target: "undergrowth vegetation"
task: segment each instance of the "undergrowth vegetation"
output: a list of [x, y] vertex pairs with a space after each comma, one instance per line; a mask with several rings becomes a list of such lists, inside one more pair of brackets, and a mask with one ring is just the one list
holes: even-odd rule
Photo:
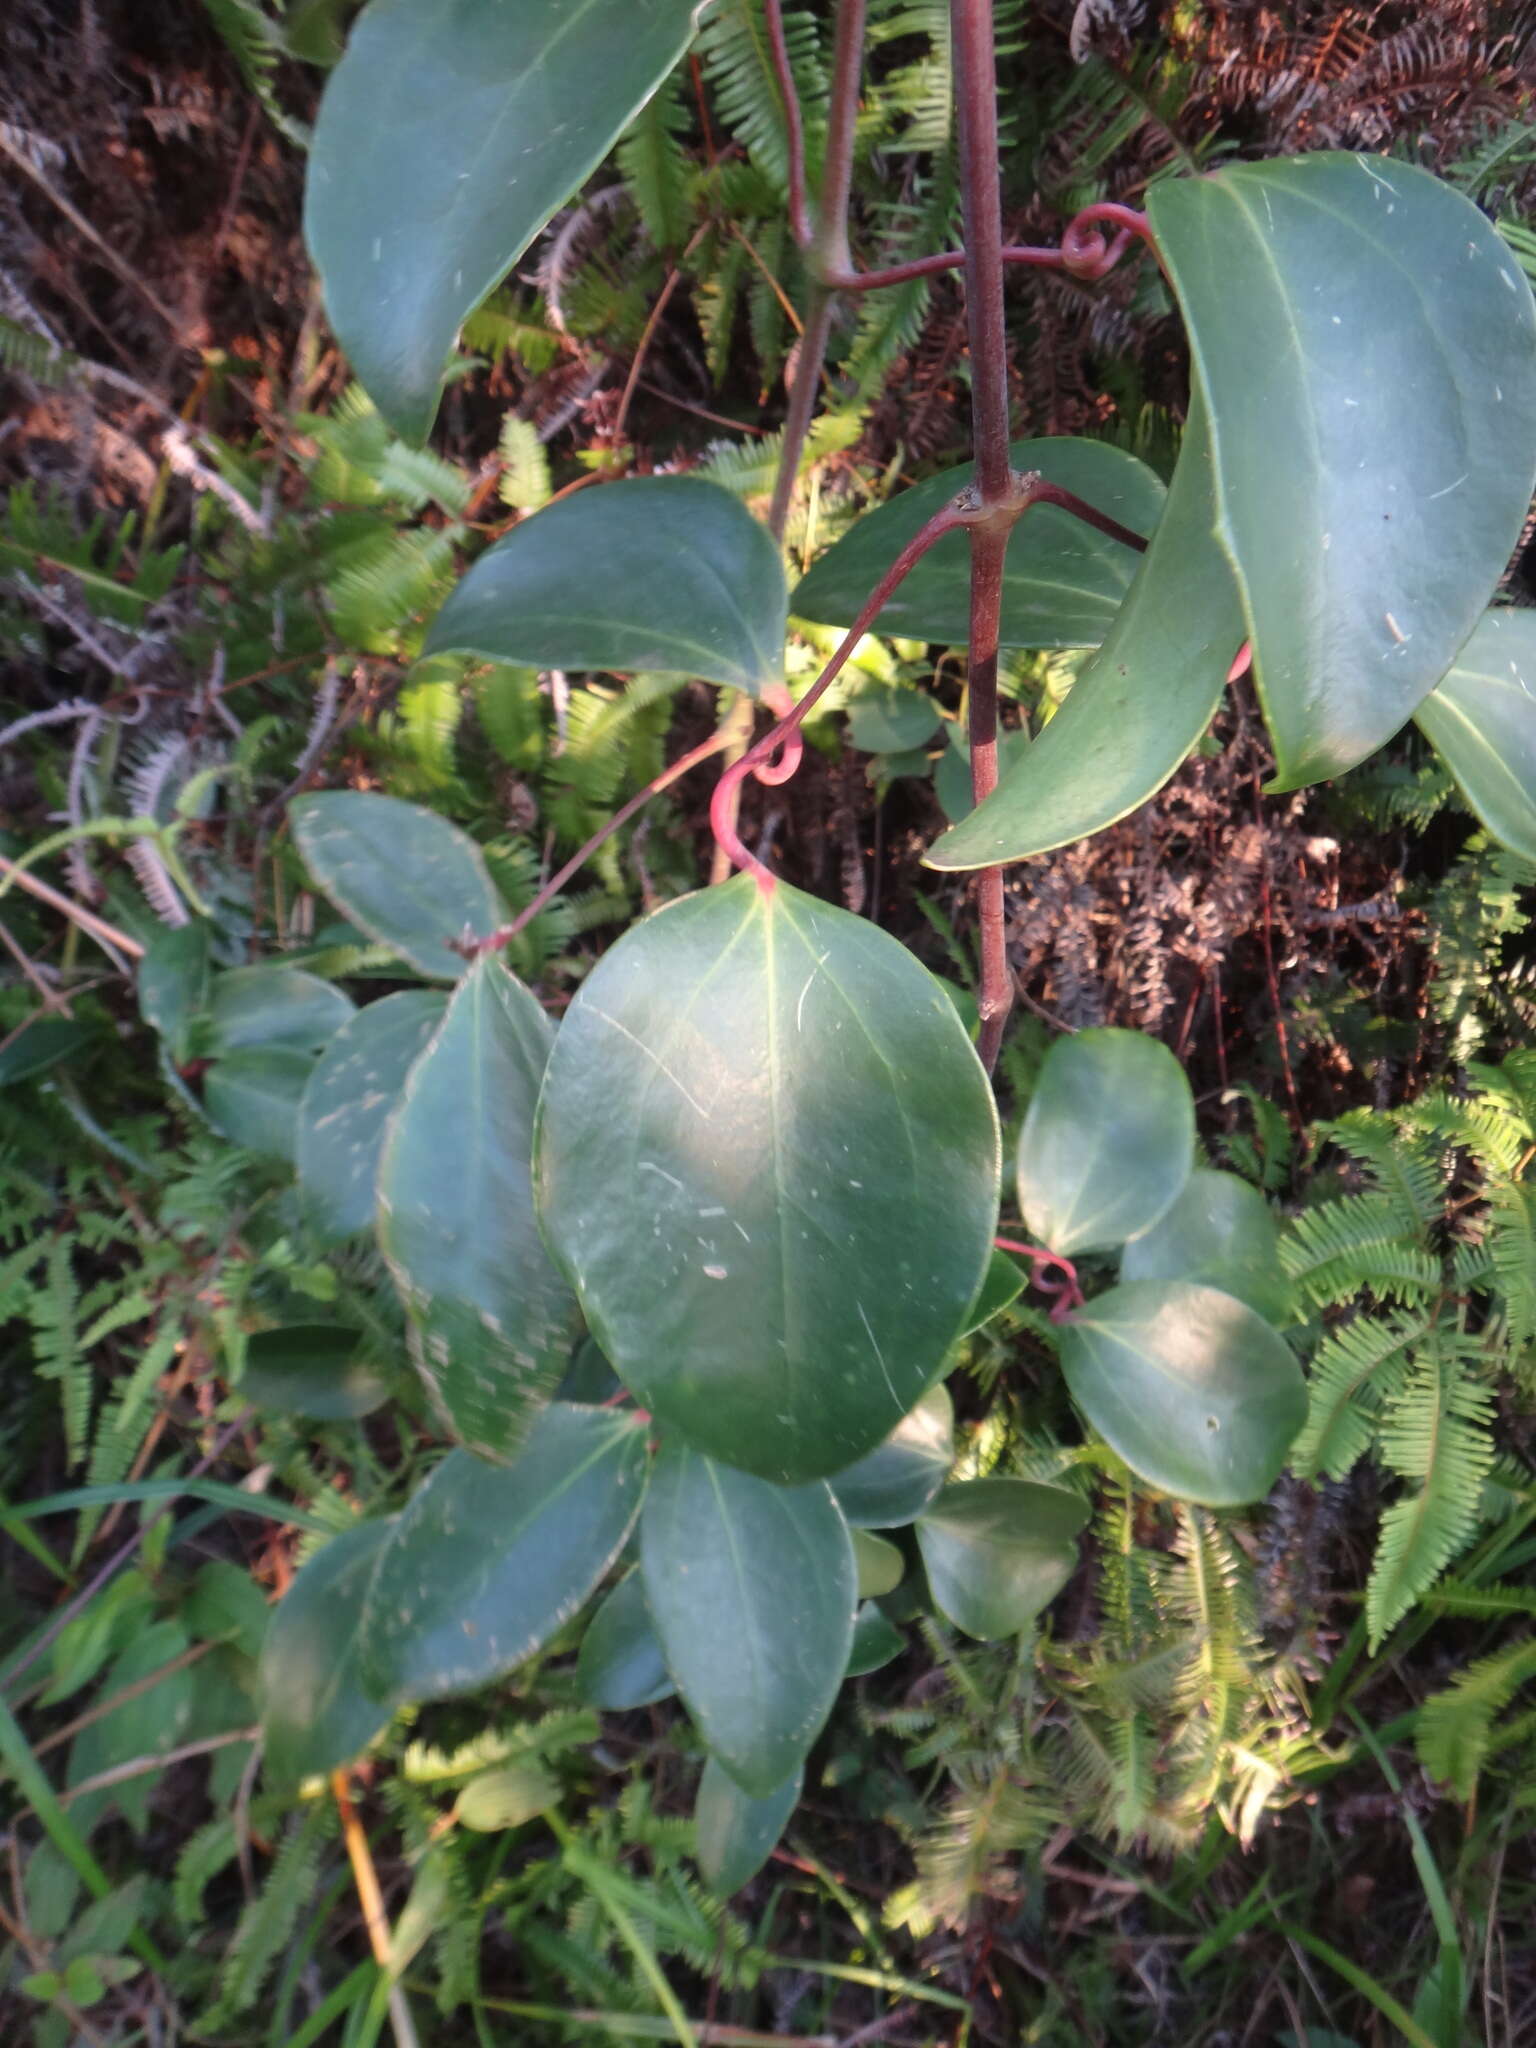
[[[1009, 1477], [1061, 1488], [1082, 1511], [1081, 1558], [1055, 1603], [1020, 1633], [979, 1641], [927, 1597], [922, 1530], [863, 1536], [852, 1677], [805, 1767], [803, 1801], [740, 1886], [695, 1797], [712, 1764], [640, 1629], [597, 1650], [571, 1617], [508, 1677], [357, 1725], [352, 1768], [278, 1772], [263, 1748], [260, 1660], [295, 1575], [329, 1555], [349, 1609], [346, 1543], [404, 1508], [441, 1462], [442, 1408], [411, 1364], [407, 1311], [345, 1173], [321, 1183], [300, 1107], [334, 1034], [386, 1000], [413, 1055], [442, 1015], [426, 969], [300, 846], [295, 797], [356, 790], [426, 808], [477, 848], [507, 963], [557, 1019], [627, 925], [709, 879], [707, 799], [684, 777], [640, 808], [552, 895], [546, 885], [629, 800], [714, 733], [715, 691], [683, 672], [573, 673], [422, 648], [465, 563], [539, 512], [621, 477], [686, 470], [765, 512], [813, 281], [787, 222], [792, 158], [760, 0], [713, 0], [692, 48], [543, 237], [464, 323], [432, 448], [396, 436], [330, 340], [297, 232], [304, 146], [350, 11], [333, 0], [210, 0], [192, 11], [19, 7], [17, 72], [0, 86], [0, 371], [16, 412], [0, 451], [0, 1545], [0, 2024], [15, 2041], [303, 2048], [310, 2043], [909, 2043], [1521, 2042], [1536, 2025], [1536, 1466], [1536, 991], [1528, 938], [1536, 865], [1490, 839], [1417, 731], [1329, 785], [1261, 800], [1266, 743], [1245, 681], [1170, 785], [1104, 834], [1008, 870], [1007, 942], [1023, 998], [997, 1069], [1008, 1156], [1061, 1027], [1144, 1027], [1184, 1062], [1199, 1113], [1196, 1182], [1242, 1186], [1245, 1279], [1306, 1376], [1306, 1416], [1283, 1474], [1257, 1506], [1201, 1506], [1140, 1477], [1068, 1399], [1062, 1321], [1022, 1269], [951, 1353], [932, 1484]], [[1241, 154], [1337, 144], [1432, 167], [1485, 211], [1532, 276], [1536, 148], [1515, 9], [1318, 7], [1301, 27], [1226, 7], [1042, 7], [997, 6], [1007, 237], [1052, 238], [1078, 209]], [[920, 867], [922, 845], [969, 809], [964, 650], [880, 631], [815, 706], [795, 787], [748, 787], [742, 831], [760, 859], [905, 940], [974, 1027], [978, 932], [963, 877]], [[781, 537], [802, 572], [873, 507], [964, 454], [968, 378], [960, 282], [946, 272], [861, 294], [832, 328], [822, 408], [804, 444]], [[1172, 474], [1188, 377], [1167, 282], [1148, 261], [1095, 287], [1043, 270], [1009, 281], [1010, 389], [1019, 432], [1084, 434]], [[960, 203], [947, 4], [872, 0], [852, 191], [860, 263], [884, 268], [957, 242]], [[1002, 652], [1003, 743], [1067, 701], [1084, 652]], [[831, 9], [785, 16], [813, 183], [826, 141]], [[593, 1342], [572, 1336], [560, 1399], [611, 1404], [619, 1385]], [[791, 692], [821, 672], [840, 635], [796, 618], [786, 657]], [[93, 182], [87, 158], [116, 135], [137, 182]], [[175, 197], [190, 162], [219, 187], [207, 213]], [[1090, 1285], [1134, 1270], [1094, 1248], [1077, 1262]], [[627, 1552], [597, 1614], [623, 1629]], [[1530, 601], [1528, 548], [1503, 593]]]

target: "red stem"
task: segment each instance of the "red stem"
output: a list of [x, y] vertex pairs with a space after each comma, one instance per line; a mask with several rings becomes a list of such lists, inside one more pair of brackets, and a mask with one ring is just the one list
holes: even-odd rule
[[[970, 349], [975, 475], [983, 512], [999, 511], [1001, 518], [973, 525], [968, 686], [970, 760], [974, 801], [979, 804], [997, 784], [996, 682], [1005, 550], [1010, 523], [1009, 407], [992, 0], [950, 0], [965, 246], [966, 308]], [[1006, 955], [1004, 880], [1001, 866], [980, 870], [975, 877], [981, 955], [978, 1054], [989, 1074], [995, 1065], [1014, 993]]]
[[[1085, 1300], [1074, 1262], [1045, 1248], [1000, 1236], [993, 1239], [996, 1248], [1029, 1259], [1032, 1269], [1031, 1284], [1039, 1290], [1056, 1298], [1050, 1311], [1051, 1322], [1063, 1322], [1074, 1308], [1083, 1306]], [[1051, 1277], [1053, 1268], [1061, 1277]]]
[[807, 195], [803, 119], [786, 43], [780, 0], [764, 0], [764, 14], [771, 62], [785, 117], [788, 173], [788, 214], [792, 235], [799, 246], [808, 249], [814, 237]]

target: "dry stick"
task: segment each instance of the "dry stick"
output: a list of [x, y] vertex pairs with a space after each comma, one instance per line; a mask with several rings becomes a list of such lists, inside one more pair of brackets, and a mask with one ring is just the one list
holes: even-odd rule
[[[336, 1802], [363, 1916], [374, 1958], [386, 1979], [390, 1978], [394, 1963], [391, 1931], [368, 1841], [351, 1799], [345, 1769], [331, 1773], [331, 1788]], [[390, 1982], [388, 1997], [389, 2013], [398, 2048], [417, 2048], [417, 2039], [409, 2008], [398, 1982]]]
[[134, 959], [143, 958], [145, 948], [141, 943], [97, 916], [85, 907], [74, 902], [31, 873], [0, 854], [0, 876], [8, 885], [13, 883], [59, 912], [100, 943], [121, 971], [127, 971], [122, 960], [115, 957], [114, 949]]
[[[992, 0], [950, 0], [965, 239], [966, 309], [970, 348], [975, 479], [984, 512], [997, 511], [1000, 517], [972, 526], [970, 628], [967, 698], [973, 799], [978, 807], [997, 784], [997, 666], [1005, 554], [1010, 528], [1009, 414]], [[993, 1070], [1014, 995], [1006, 954], [1003, 869], [999, 866], [980, 870], [975, 877], [981, 955], [978, 1054], [989, 1074]]]

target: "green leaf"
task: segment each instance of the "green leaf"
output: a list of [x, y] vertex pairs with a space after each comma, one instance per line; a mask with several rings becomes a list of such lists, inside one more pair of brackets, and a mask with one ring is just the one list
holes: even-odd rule
[[1018, 1144], [1018, 1198], [1027, 1223], [1049, 1249], [1064, 1256], [1115, 1247], [1152, 1226], [1177, 1198], [1191, 1172], [1195, 1139], [1193, 1099], [1182, 1069], [1168, 1048], [1138, 1031], [1093, 1027], [1055, 1041], [1042, 1064]]
[[211, 1064], [203, 1079], [204, 1107], [211, 1122], [227, 1139], [249, 1150], [292, 1162], [296, 1155], [299, 1107], [315, 1063], [313, 1054], [295, 1048], [280, 1046], [240, 1052]]
[[1307, 1416], [1304, 1378], [1284, 1340], [1250, 1307], [1213, 1287], [1183, 1281], [1143, 1280], [1118, 1285], [1072, 1316], [1061, 1330], [1061, 1360], [1069, 1392], [1091, 1425], [1144, 1481], [1176, 1497], [1216, 1507], [1247, 1504], [1267, 1494]]
[[642, 1404], [700, 1448], [765, 1477], [796, 1481], [840, 1471], [883, 1439], [931, 1383], [981, 1282], [995, 1225], [997, 1132], [990, 1087], [945, 992], [906, 949], [874, 927], [779, 883], [766, 893], [744, 876], [675, 902], [625, 935], [583, 983], [560, 1028], [541, 1103], [536, 1163], [541, 1220], [603, 1350]]
[[[1097, 646], [1103, 641], [1137, 571], [1137, 554], [1057, 507], [1039, 506], [1019, 522], [1009, 540], [1000, 626], [1002, 645], [1044, 649]], [[931, 477], [869, 513], [817, 561], [791, 594], [791, 611], [797, 617], [846, 629], [906, 543], [973, 478], [973, 465], [965, 464]], [[1017, 470], [1032, 470], [1078, 495], [1133, 531], [1148, 535], [1161, 514], [1165, 491], [1159, 479], [1136, 458], [1100, 442], [1062, 437], [1013, 443], [1009, 460]], [[875, 620], [873, 631], [932, 642], [963, 645], [969, 638], [969, 542], [963, 531], [942, 538], [917, 564]]]
[[503, 923], [505, 911], [474, 841], [451, 822], [420, 806], [378, 794], [347, 790], [313, 793], [294, 799], [288, 813], [298, 848], [317, 883], [354, 924], [372, 940], [392, 946], [421, 973], [435, 979], [458, 980], [466, 970], [466, 960], [448, 943], [468, 935], [486, 937]]
[[826, 1485], [784, 1488], [721, 1465], [679, 1444], [667, 1444], [659, 1455], [639, 1535], [645, 1596], [677, 1687], [708, 1748], [742, 1789], [759, 1798], [772, 1794], [797, 1768], [825, 1722], [841, 1684], [851, 1647], [856, 1598], [855, 1568], [848, 1529]]
[[529, 1657], [574, 1613], [612, 1564], [628, 1536], [644, 1490], [647, 1452], [642, 1425], [633, 1411], [607, 1411], [554, 1403], [537, 1418], [520, 1459], [511, 1466], [493, 1466], [459, 1450], [448, 1455], [409, 1502], [383, 1550], [367, 1592], [362, 1628], [364, 1679], [377, 1698], [393, 1703], [465, 1692], [504, 1674]]
[[575, 1671], [579, 1695], [592, 1706], [611, 1711], [632, 1710], [669, 1697], [675, 1690], [646, 1601], [639, 1570], [630, 1572], [596, 1608], [583, 1637]]
[[438, 1410], [459, 1440], [488, 1457], [516, 1454], [534, 1415], [557, 1384], [570, 1350], [576, 1312], [571, 1297], [544, 1248], [533, 1210], [530, 1161], [535, 1108], [553, 1031], [537, 1002], [494, 956], [484, 956], [467, 972], [430, 1044], [411, 1070], [403, 1100], [389, 1128], [378, 1173], [378, 1239], [409, 1313], [412, 1354]]
[[858, 1609], [846, 1675], [851, 1678], [870, 1674], [884, 1667], [905, 1649], [905, 1638], [873, 1601], [865, 1601]]
[[477, 560], [443, 607], [429, 632], [423, 653], [466, 652], [497, 661], [576, 670], [675, 671], [755, 692], [762, 684], [782, 680], [786, 607], [783, 569], [773, 539], [733, 496], [718, 486], [693, 476], [628, 479], [578, 493], [525, 520]]
[[258, 1407], [325, 1420], [355, 1419], [372, 1412], [389, 1397], [389, 1383], [361, 1353], [364, 1340], [357, 1330], [323, 1324], [285, 1326], [253, 1332], [246, 1340], [244, 1365], [238, 1390]]
[[210, 991], [210, 927], [205, 919], [195, 918], [178, 927], [158, 927], [150, 939], [137, 971], [138, 1000], [142, 1017], [169, 1045], [174, 1059], [184, 1056], [187, 1030], [194, 1018], [206, 1009]]
[[850, 743], [858, 750], [871, 753], [897, 753], [923, 746], [937, 731], [943, 720], [934, 699], [918, 690], [873, 681], [863, 686], [848, 706], [848, 727]]
[[858, 1597], [862, 1602], [889, 1594], [900, 1584], [906, 1569], [905, 1559], [897, 1546], [865, 1529], [855, 1528], [852, 1532]]
[[213, 977], [209, 1006], [209, 1028], [205, 1051], [212, 1057], [282, 1046], [310, 1053], [325, 1045], [354, 1015], [354, 1006], [346, 994], [331, 983], [296, 968], [277, 965], [259, 965], [226, 971]]
[[1218, 532], [1244, 592], [1257, 682], [1275, 746], [1278, 790], [1341, 774], [1389, 739], [1446, 673], [1488, 601], [1519, 535], [1536, 477], [1536, 310], [1519, 267], [1493, 226], [1468, 199], [1419, 169], [1380, 157], [1328, 153], [1226, 167], [1214, 176], [1159, 182], [1147, 194], [1151, 224], [1189, 329], [1197, 379], [1209, 408], [1217, 480]]
[[1013, 1635], [1030, 1625], [1068, 1581], [1077, 1563], [1076, 1539], [1088, 1520], [1088, 1504], [1068, 1490], [1013, 1478], [984, 1478], [946, 1486], [916, 1525], [916, 1535], [935, 1604], [957, 1628], [982, 1641]]
[[298, 1114], [296, 1165], [307, 1217], [323, 1239], [336, 1240], [368, 1230], [374, 1220], [376, 1179], [388, 1121], [402, 1095], [410, 1069], [444, 1015], [447, 1000], [435, 991], [411, 990], [391, 995], [358, 1011], [333, 1038], [309, 1078]]
[[1470, 809], [1496, 840], [1527, 859], [1536, 860], [1536, 612], [1503, 608], [1486, 612], [1440, 685], [1419, 704], [1414, 719], [1451, 771]]
[[304, 1566], [271, 1617], [259, 1665], [265, 1769], [274, 1786], [282, 1790], [346, 1764], [368, 1747], [388, 1716], [363, 1688], [359, 1660], [359, 1623], [369, 1579], [395, 1524], [391, 1518], [360, 1523], [336, 1536]]
[[830, 1485], [848, 1524], [857, 1528], [902, 1527], [916, 1520], [943, 1484], [954, 1461], [953, 1404], [943, 1384], [933, 1387], [875, 1450], [831, 1478]]
[[509, 7], [476, 0], [372, 0], [359, 18], [322, 99], [309, 161], [304, 227], [336, 335], [382, 414], [406, 438], [421, 440], [431, 428], [447, 353], [460, 323], [515, 263], [559, 206], [578, 189], [685, 49], [691, 35], [695, 0], [519, 0]]
[[797, 1767], [783, 1783], [762, 1796], [752, 1796], [737, 1785], [713, 1756], [706, 1761], [695, 1804], [696, 1849], [700, 1871], [713, 1893], [725, 1899], [741, 1889], [766, 1863], [799, 1801], [804, 1769]]
[[994, 1249], [984, 1276], [981, 1289], [965, 1320], [960, 1336], [967, 1336], [982, 1328], [1022, 1294], [1028, 1276], [1016, 1261], [1000, 1251]]
[[476, 1832], [495, 1832], [517, 1827], [558, 1804], [561, 1789], [551, 1775], [537, 1764], [499, 1766], [470, 1780], [459, 1794], [454, 1813], [460, 1824]]
[[[123, 1763], [167, 1752], [183, 1739], [193, 1709], [195, 1672], [188, 1666], [166, 1672], [165, 1668], [190, 1648], [188, 1635], [177, 1621], [161, 1620], [146, 1627], [111, 1664], [101, 1688], [103, 1702], [130, 1693], [101, 1718], [82, 1728], [71, 1745], [67, 1781], [71, 1787]], [[77, 1799], [72, 1806], [72, 1817], [83, 1834], [88, 1834], [107, 1807], [116, 1807], [135, 1833], [142, 1833], [148, 1822], [149, 1797], [156, 1780], [147, 1773]], [[132, 1688], [153, 1677], [154, 1684], [134, 1694]]]
[[1201, 1168], [1191, 1173], [1181, 1193], [1155, 1225], [1126, 1245], [1120, 1261], [1120, 1280], [1183, 1279], [1217, 1288], [1238, 1298], [1271, 1323], [1283, 1323], [1289, 1315], [1290, 1291], [1280, 1262], [1277, 1223], [1264, 1197], [1238, 1175]]
[[1100, 651], [1083, 666], [1062, 706], [1030, 745], [1004, 762], [998, 789], [931, 847], [924, 861], [937, 869], [960, 870], [1026, 858], [1098, 832], [1139, 807], [1165, 783], [1194, 746], [1209, 723], [1246, 630], [1237, 585], [1213, 533], [1213, 480], [1204, 413], [1196, 394], [1166, 509]]
[[[933, 769], [934, 791], [947, 819], [955, 825], [968, 816], [975, 808], [967, 734], [958, 722], [948, 729], [948, 745]], [[998, 768], [1000, 776], [1006, 775], [1034, 745], [1027, 730], [1021, 727], [998, 732]]]
[[262, 1586], [244, 1566], [213, 1558], [199, 1569], [189, 1588], [180, 1616], [195, 1639], [207, 1642], [229, 1642], [245, 1656], [259, 1657], [273, 1611], [269, 1606]]
[[44, 1015], [28, 1025], [0, 1051], [0, 1087], [12, 1085], [46, 1071], [68, 1059], [74, 1059], [97, 1032], [97, 1025], [86, 1019], [52, 1017]]

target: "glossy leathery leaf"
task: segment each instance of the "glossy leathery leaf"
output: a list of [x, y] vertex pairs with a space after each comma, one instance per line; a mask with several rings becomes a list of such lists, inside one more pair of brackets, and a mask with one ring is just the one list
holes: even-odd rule
[[449, 942], [487, 936], [504, 922], [505, 911], [474, 840], [448, 820], [419, 806], [376, 793], [347, 790], [312, 793], [295, 799], [287, 812], [297, 845], [314, 880], [357, 927], [373, 940], [390, 946], [421, 973], [433, 979], [459, 980], [469, 963]]
[[850, 1532], [825, 1483], [789, 1488], [765, 1482], [672, 1441], [659, 1452], [639, 1532], [644, 1593], [673, 1679], [706, 1745], [738, 1785], [754, 1796], [767, 1797], [797, 1768], [827, 1718], [844, 1675], [851, 1645], [857, 1594]]
[[369, 1360], [361, 1332], [333, 1324], [295, 1324], [257, 1331], [248, 1336], [238, 1391], [260, 1408], [327, 1421], [356, 1419], [377, 1409], [389, 1396], [389, 1382]]
[[556, 1398], [580, 1404], [602, 1406], [623, 1394], [622, 1385], [600, 1348], [590, 1337], [585, 1337], [577, 1347], [559, 1384]]
[[395, 1522], [387, 1519], [361, 1523], [335, 1537], [304, 1566], [271, 1616], [259, 1664], [265, 1771], [282, 1790], [346, 1764], [365, 1749], [389, 1716], [364, 1688], [358, 1663], [359, 1623], [368, 1582]]
[[322, 98], [309, 159], [304, 227], [334, 332], [380, 412], [406, 438], [421, 440], [431, 428], [447, 356], [461, 322], [509, 270], [555, 212], [580, 187], [683, 52], [692, 32], [695, 0], [521, 0], [492, 6], [482, 0], [369, 0]]
[[937, 731], [943, 719], [933, 699], [921, 691], [875, 681], [865, 685], [848, 703], [848, 737], [857, 750], [872, 753], [899, 753], [922, 747]]
[[534, 1213], [531, 1182], [532, 1133], [538, 1096], [553, 1031], [537, 1002], [494, 956], [483, 956], [465, 976], [436, 1033], [413, 1067], [385, 1141], [377, 1182], [379, 1242], [407, 1308], [413, 1357], [436, 1406], [459, 1441], [489, 1457], [516, 1454], [535, 1415], [556, 1388], [568, 1358], [575, 1326], [575, 1303], [545, 1249]]
[[333, 984], [297, 968], [278, 965], [259, 965], [230, 970], [212, 977], [207, 1030], [201, 1049], [212, 1058], [241, 1052], [282, 1046], [312, 1053], [327, 1044], [354, 1015], [354, 1004]]
[[1196, 375], [1210, 412], [1220, 535], [1244, 592], [1257, 682], [1274, 744], [1280, 791], [1342, 773], [1389, 739], [1446, 673], [1488, 601], [1520, 533], [1536, 478], [1536, 315], [1528, 285], [1506, 243], [1471, 201], [1422, 170], [1380, 157], [1329, 153], [1227, 167], [1213, 176], [1159, 182], [1148, 193], [1149, 218], [1189, 331]]
[[1018, 1142], [1018, 1199], [1028, 1226], [1047, 1248], [1064, 1256], [1115, 1247], [1152, 1226], [1177, 1198], [1192, 1170], [1195, 1133], [1193, 1098], [1182, 1069], [1167, 1047], [1137, 1031], [1093, 1027], [1056, 1040], [1043, 1061]]
[[576, 1685], [583, 1700], [598, 1708], [613, 1711], [633, 1710], [669, 1697], [675, 1690], [645, 1597], [641, 1574], [634, 1569], [599, 1603], [586, 1628], [576, 1662]]
[[1016, 1261], [1001, 1251], [994, 1250], [988, 1264], [980, 1292], [966, 1318], [960, 1334], [967, 1337], [982, 1328], [1006, 1307], [1019, 1297], [1027, 1283], [1028, 1275]]
[[194, 1018], [206, 1010], [211, 987], [210, 925], [205, 918], [191, 918], [185, 925], [155, 929], [137, 969], [137, 991], [141, 1015], [167, 1043], [176, 1062], [183, 1062], [188, 1048], [188, 1032]]
[[[1054, 506], [1036, 506], [1015, 526], [1007, 548], [1000, 639], [1005, 646], [1054, 649], [1100, 645], [1130, 586], [1137, 564], [1136, 552]], [[973, 480], [973, 465], [965, 464], [928, 478], [862, 517], [809, 571], [791, 594], [791, 610], [798, 618], [848, 628], [897, 554], [928, 520]], [[1164, 486], [1139, 460], [1102, 442], [1061, 437], [1017, 442], [1010, 448], [1010, 463], [1072, 491], [1134, 532], [1149, 535], [1163, 510]], [[969, 544], [963, 531], [941, 538], [912, 570], [876, 619], [874, 631], [937, 643], [964, 644], [969, 638]]]
[[781, 557], [766, 529], [725, 488], [696, 477], [645, 477], [625, 480], [578, 493], [525, 520], [478, 559], [448, 599], [430, 629], [424, 652], [464, 652], [503, 662], [576, 670], [677, 671], [752, 692], [783, 676], [786, 599]]
[[804, 1770], [798, 1766], [782, 1784], [763, 1796], [752, 1796], [739, 1787], [713, 1756], [706, 1760], [695, 1803], [696, 1852], [700, 1871], [711, 1891], [725, 1899], [741, 1889], [766, 1864], [799, 1800]]
[[1486, 612], [1449, 673], [1417, 709], [1416, 722], [1449, 768], [1470, 808], [1495, 839], [1527, 860], [1536, 860], [1536, 611], [1503, 608]]
[[862, 1601], [877, 1598], [890, 1593], [900, 1584], [906, 1569], [902, 1553], [896, 1545], [862, 1528], [854, 1528], [852, 1532], [858, 1597]]
[[409, 1502], [379, 1558], [369, 1589], [363, 1622], [365, 1682], [381, 1701], [423, 1700], [469, 1690], [504, 1674], [529, 1657], [573, 1616], [615, 1560], [628, 1537], [644, 1492], [647, 1458], [643, 1424], [633, 1411], [608, 1411], [554, 1403], [541, 1413], [516, 1464], [496, 1467], [460, 1450], [449, 1454]]
[[953, 1403], [943, 1384], [933, 1387], [899, 1423], [883, 1443], [852, 1465], [832, 1476], [830, 1483], [844, 1517], [854, 1528], [888, 1528], [908, 1525], [920, 1515], [946, 1480], [955, 1456]]
[[211, 1122], [228, 1140], [249, 1150], [292, 1163], [296, 1155], [299, 1107], [315, 1064], [313, 1054], [288, 1045], [238, 1052], [211, 1064], [202, 1080], [204, 1107]]
[[1177, 1279], [1198, 1282], [1234, 1295], [1273, 1324], [1286, 1321], [1291, 1292], [1280, 1261], [1278, 1224], [1263, 1195], [1235, 1174], [1200, 1168], [1193, 1172], [1175, 1201], [1149, 1230], [1127, 1243], [1120, 1261], [1120, 1280]]
[[1087, 1502], [1065, 1489], [1002, 1476], [968, 1481], [946, 1486], [917, 1523], [915, 1531], [932, 1595], [941, 1613], [966, 1634], [984, 1641], [1013, 1635], [1030, 1625], [1070, 1578], [1078, 1559], [1077, 1539], [1088, 1520]]
[[905, 1638], [875, 1602], [866, 1600], [858, 1609], [846, 1674], [850, 1678], [871, 1674], [887, 1665], [906, 1648]]
[[1097, 1297], [1062, 1326], [1061, 1360], [1070, 1394], [1093, 1427], [1143, 1481], [1174, 1496], [1217, 1507], [1246, 1504], [1267, 1495], [1306, 1416], [1306, 1384], [1287, 1344], [1262, 1317], [1235, 1297], [1210, 1286], [1183, 1281], [1141, 1280], [1122, 1284]]
[[[957, 824], [975, 809], [967, 736], [958, 722], [948, 728], [948, 744], [933, 768], [934, 792], [950, 824]], [[998, 769], [1000, 777], [1007, 774], [1032, 746], [1030, 735], [1024, 728], [1000, 729], [998, 737]]]
[[1140, 806], [1166, 782], [1202, 736], [1218, 705], [1227, 675], [1246, 632], [1238, 587], [1213, 531], [1213, 479], [1204, 414], [1197, 400], [1193, 406], [1165, 511], [1101, 649], [1082, 667], [1063, 704], [1028, 748], [1003, 761], [998, 788], [937, 841], [925, 857], [926, 864], [949, 871], [1023, 859], [1099, 832]]
[[796, 1482], [840, 1471], [880, 1443], [931, 1384], [982, 1280], [995, 1224], [997, 1126], [990, 1088], [952, 1003], [906, 949], [868, 923], [779, 883], [766, 893], [746, 875], [671, 904], [625, 935], [582, 984], [563, 1021], [541, 1099], [537, 1164], [540, 1219], [601, 1347], [641, 1404], [699, 1448], [767, 1478]]
[[408, 990], [384, 998], [358, 1011], [331, 1040], [309, 1078], [298, 1114], [296, 1165], [307, 1217], [318, 1233], [330, 1241], [368, 1230], [374, 1219], [376, 1178], [389, 1118], [399, 1103], [409, 1071], [443, 1017], [447, 999], [436, 991]]

